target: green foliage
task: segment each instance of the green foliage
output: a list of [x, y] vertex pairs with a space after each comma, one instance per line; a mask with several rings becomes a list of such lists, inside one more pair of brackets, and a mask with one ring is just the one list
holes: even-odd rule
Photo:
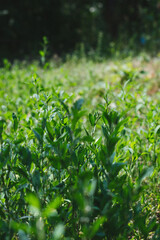
[[42, 50], [39, 51], [41, 62], [42, 65], [45, 70], [48, 66], [49, 65], [47, 61], [46, 63], [46, 58], [48, 54], [48, 40], [46, 36], [44, 36], [43, 39], [43, 43], [41, 44], [42, 46]]
[[[36, 239], [40, 240], [51, 239], [140, 239], [158, 239], [160, 231], [159, 224], [159, 176], [160, 158], [159, 145], [160, 139], [159, 131], [160, 127], [159, 118], [159, 98], [152, 99], [146, 93], [151, 83], [145, 85], [145, 90], [143, 84], [147, 79], [146, 75], [128, 65], [126, 78], [122, 81], [121, 69], [127, 69], [122, 65], [115, 72], [115, 67], [110, 69], [112, 78], [119, 79], [107, 90], [100, 77], [102, 72], [105, 79], [106, 62], [103, 71], [98, 71], [104, 65], [87, 63], [83, 59], [81, 68], [75, 68], [72, 62], [55, 69], [55, 76], [50, 68], [42, 71], [35, 63], [24, 69], [20, 68], [16, 65], [9, 68], [0, 69], [0, 80], [4, 90], [0, 91], [0, 177], [0, 239]], [[88, 78], [83, 83], [83, 77], [81, 69], [85, 69], [87, 64]], [[46, 76], [50, 72], [51, 82]], [[70, 64], [72, 75], [68, 72]], [[142, 86], [137, 83], [142, 80]], [[92, 102], [95, 98], [97, 103]]]

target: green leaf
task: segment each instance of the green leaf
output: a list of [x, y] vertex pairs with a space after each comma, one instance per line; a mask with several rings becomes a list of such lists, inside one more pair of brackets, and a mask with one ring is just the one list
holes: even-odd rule
[[18, 151], [19, 157], [21, 160], [22, 164], [26, 166], [30, 169], [31, 164], [32, 160], [32, 156], [30, 151], [26, 146], [26, 148], [22, 146], [20, 146]]
[[13, 170], [18, 173], [22, 176], [29, 180], [29, 177], [27, 171], [26, 171], [23, 169], [19, 167], [14, 167]]
[[155, 136], [156, 135], [160, 134], [160, 125], [158, 125], [155, 129], [154, 134], [155, 132]]
[[5, 121], [2, 119], [0, 119], [0, 141], [2, 138], [3, 126]]
[[39, 189], [41, 185], [40, 178], [40, 174], [38, 170], [35, 170], [32, 176], [32, 182], [34, 186], [35, 187]]
[[26, 198], [25, 198], [29, 205], [30, 205], [38, 209], [39, 211], [41, 207], [40, 205], [40, 202], [38, 198], [35, 194], [31, 193], [30, 193], [28, 194], [27, 194]]
[[120, 162], [118, 163], [119, 162], [112, 164], [111, 170], [113, 175], [115, 176], [118, 175], [119, 171], [124, 168], [124, 166], [128, 163], [122, 163]]
[[39, 52], [40, 56], [43, 56], [41, 57], [45, 56], [45, 55], [44, 51], [40, 50]]
[[32, 130], [35, 136], [38, 140], [40, 144], [43, 142], [43, 130], [40, 128], [36, 128]]
[[18, 127], [18, 122], [17, 117], [15, 113], [12, 114], [12, 115], [14, 127], [14, 131], [16, 131]]
[[139, 180], [138, 180], [140, 184], [146, 177], [150, 177], [153, 173], [154, 169], [153, 165], [152, 167], [148, 167], [144, 168], [140, 174]]
[[103, 125], [102, 126], [102, 131], [106, 139], [108, 139], [110, 134], [107, 127]]
[[89, 134], [89, 136], [85, 136], [80, 139], [84, 142], [88, 142], [90, 143], [94, 142], [94, 140]]
[[49, 203], [43, 212], [43, 215], [46, 217], [57, 215], [57, 212], [55, 210], [60, 206], [62, 201], [60, 197], [55, 198], [52, 202]]
[[95, 126], [95, 121], [94, 117], [90, 112], [89, 116], [89, 120], [91, 124], [91, 126]]
[[43, 117], [42, 122], [42, 129], [44, 130], [46, 126], [46, 119], [47, 118]]
[[59, 101], [64, 108], [68, 114], [69, 115], [70, 114], [68, 106], [63, 102], [65, 101], [62, 101], [59, 97], [58, 99]]
[[73, 105], [72, 109], [74, 109], [78, 111], [80, 110], [84, 102], [84, 100], [85, 99], [81, 98], [77, 100]]
[[116, 153], [117, 152], [113, 152], [111, 156], [109, 157], [110, 163], [113, 163]]
[[101, 217], [97, 219], [93, 224], [93, 225], [89, 231], [90, 233], [89, 234], [89, 238], [92, 239], [96, 234], [102, 225], [105, 221], [105, 217]]
[[51, 122], [47, 122], [46, 124], [46, 128], [50, 139], [52, 142], [54, 139], [54, 134], [53, 129], [50, 123]]

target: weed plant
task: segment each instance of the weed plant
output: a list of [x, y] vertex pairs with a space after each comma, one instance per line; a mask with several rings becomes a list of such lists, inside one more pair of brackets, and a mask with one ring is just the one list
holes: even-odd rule
[[[159, 178], [160, 158], [160, 123], [159, 118], [160, 104], [158, 92], [159, 88], [157, 62], [153, 61], [157, 73], [152, 80], [146, 69], [144, 60], [136, 59], [139, 64], [136, 68], [129, 59], [118, 62], [110, 62], [94, 63], [84, 59], [75, 65], [72, 59], [59, 67], [51, 62], [45, 67], [41, 68], [35, 63], [28, 65], [11, 64], [5, 59], [4, 67], [0, 69], [0, 182], [0, 239], [31, 239], [35, 240], [56, 239], [112, 240], [116, 239], [159, 239], [160, 233], [160, 194], [159, 190], [160, 184]], [[155, 82], [158, 86], [154, 90]], [[44, 67], [45, 62], [41, 59]]]

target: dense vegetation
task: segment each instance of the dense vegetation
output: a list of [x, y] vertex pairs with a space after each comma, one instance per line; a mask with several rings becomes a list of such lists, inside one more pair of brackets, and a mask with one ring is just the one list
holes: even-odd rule
[[40, 47], [40, 43], [43, 36], [47, 36], [50, 43], [50, 51], [52, 54], [56, 53], [60, 54], [71, 51], [76, 48], [78, 49], [80, 44], [83, 43], [88, 51], [94, 50], [97, 44], [97, 40], [100, 33], [103, 37], [103, 55], [109, 55], [110, 44], [116, 43], [117, 47], [122, 49], [127, 47], [137, 49], [145, 47], [148, 50], [159, 49], [160, 43], [159, 39], [160, 35], [159, 27], [160, 21], [160, 0], [100, 0], [87, 0], [83, 1], [79, 0], [74, 1], [74, 0], [67, 1], [61, 0], [31, 0], [15, 1], [9, 0], [1, 2], [0, 9], [0, 57], [12, 57], [16, 58], [20, 57], [24, 58], [24, 55], [32, 55], [34, 58]]
[[28, 64], [24, 62], [11, 64], [4, 59], [4, 66], [0, 70], [0, 205], [0, 239], [35, 239], [39, 240], [52, 239], [96, 239], [133, 239], [159, 239], [160, 233], [160, 177], [159, 173], [160, 167], [160, 127], [159, 114], [160, 110], [159, 79], [159, 58], [150, 59], [147, 55], [142, 55], [134, 59], [113, 60], [94, 62], [83, 57], [80, 61], [74, 56], [65, 63], [61, 63], [59, 59], [45, 64], [44, 51], [41, 51], [41, 67], [35, 62]]

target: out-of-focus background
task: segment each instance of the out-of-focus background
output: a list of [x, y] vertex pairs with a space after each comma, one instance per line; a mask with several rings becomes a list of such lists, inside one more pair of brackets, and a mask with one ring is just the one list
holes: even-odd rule
[[135, 52], [144, 49], [153, 53], [159, 50], [160, 42], [160, 0], [75, 0], [66, 1], [62, 0], [22, 0], [6, 0], [1, 2], [0, 7], [0, 58], [3, 59], [4, 57], [9, 59], [29, 57], [35, 57], [41, 47], [42, 37], [46, 36], [49, 42], [50, 55], [54, 54], [63, 55], [67, 53], [70, 53], [81, 48], [82, 44], [88, 52], [94, 51], [97, 47], [98, 41], [101, 41], [102, 46], [101, 50], [104, 55], [109, 54], [110, 50], [114, 45], [121, 50], [126, 49], [133, 49]]

